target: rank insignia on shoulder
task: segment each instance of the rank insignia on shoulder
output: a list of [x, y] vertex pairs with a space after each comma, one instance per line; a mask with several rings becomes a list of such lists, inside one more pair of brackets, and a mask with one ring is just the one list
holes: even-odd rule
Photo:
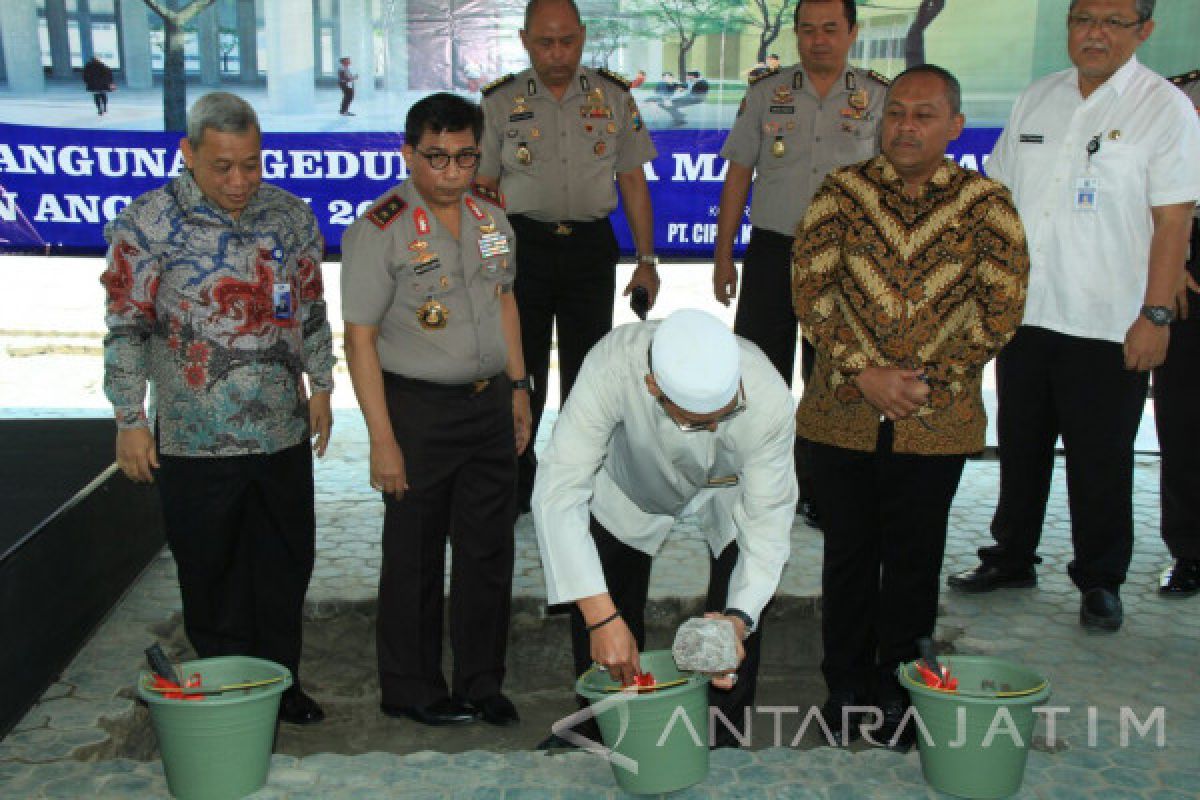
[[868, 75], [875, 80], [885, 86], [890, 86], [891, 80], [874, 70], [868, 70]]
[[407, 207], [407, 203], [395, 192], [373, 206], [367, 213], [367, 217], [380, 229], [386, 229]]
[[629, 91], [631, 82], [619, 74], [604, 68], [596, 69], [598, 74], [621, 87], [624, 91]]
[[1189, 83], [1200, 81], [1200, 69], [1198, 69], [1168, 78], [1168, 81], [1177, 86], [1183, 86]]
[[480, 90], [483, 97], [487, 97], [497, 89], [515, 80], [516, 75], [509, 73], [487, 84]]
[[748, 85], [752, 86], [764, 79], [778, 74], [780, 68], [776, 67], [776, 68], [765, 69], [760, 73], [750, 76], [748, 80]]
[[503, 194], [479, 183], [472, 184], [472, 193], [476, 196], [502, 209], [505, 209], [505, 200]]

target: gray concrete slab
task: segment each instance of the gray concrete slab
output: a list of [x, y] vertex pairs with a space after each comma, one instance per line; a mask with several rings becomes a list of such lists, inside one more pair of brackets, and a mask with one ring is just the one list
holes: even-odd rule
[[[1200, 600], [1163, 599], [1154, 591], [1158, 572], [1168, 561], [1158, 533], [1158, 458], [1144, 455], [1137, 462], [1134, 500], [1136, 537], [1133, 565], [1122, 594], [1128, 621], [1117, 635], [1089, 634], [1077, 624], [1078, 596], [1065, 574], [1071, 551], [1063, 465], [1057, 464], [1044, 537], [1038, 588], [972, 596], [943, 591], [937, 637], [960, 652], [996, 655], [1028, 665], [1051, 679], [1053, 706], [1070, 709], [1059, 713], [1053, 744], [1043, 721], [1020, 798], [1192, 798], [1200, 796], [1200, 707], [1195, 690], [1200, 661]], [[111, 734], [137, 713], [130, 689], [149, 637], [168, 632], [180, 604], [170, 557], [156, 559], [44, 697], [0, 744], [0, 797], [20, 798], [80, 797], [135, 798], [167, 796], [160, 763], [120, 757]], [[404, 751], [274, 756], [270, 781], [257, 798], [621, 798], [607, 764], [590, 754], [548, 755], [527, 751], [420, 752], [423, 730], [397, 722], [407, 733]], [[99, 379], [96, 266], [2, 259], [4, 285], [19, 279], [36, 290], [14, 302], [11, 288], [0, 301], [0, 414], [22, 407], [44, 414], [104, 413]], [[811, 698], [796, 697], [797, 710], [756, 713], [753, 751], [716, 751], [708, 779], [680, 798], [938, 798], [922, 779], [917, 753], [791, 745]], [[344, 390], [338, 396], [334, 445], [318, 467], [318, 558], [308, 606], [313, 618], [372, 598], [378, 571], [381, 504], [366, 486], [364, 429]], [[970, 462], [952, 510], [944, 573], [968, 567], [986, 534], [996, 495], [998, 466], [992, 461]], [[687, 519], [677, 525], [656, 564], [651, 589], [658, 601], [696, 597], [703, 590], [702, 545], [694, 526]], [[819, 595], [821, 536], [797, 522], [792, 533], [793, 553], [779, 591], [784, 598], [814, 605]], [[545, 590], [528, 517], [518, 523], [515, 592], [521, 612], [537, 617]], [[704, 267], [665, 269], [671, 304], [711, 306]], [[563, 691], [527, 716], [525, 742], [540, 738], [532, 720], [550, 717], [566, 704]], [[766, 635], [812, 639], [810, 629], [786, 620]], [[1144, 736], [1131, 721], [1150, 725]]]

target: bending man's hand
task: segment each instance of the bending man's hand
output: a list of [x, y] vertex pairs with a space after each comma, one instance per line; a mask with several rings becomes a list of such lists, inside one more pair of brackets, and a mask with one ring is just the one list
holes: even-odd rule
[[593, 661], [607, 669], [613, 679], [624, 685], [632, 682], [635, 676], [640, 674], [639, 650], [635, 639], [622, 617], [617, 618], [592, 631], [590, 635], [590, 651]]
[[159, 468], [154, 437], [148, 428], [140, 427], [136, 428], [118, 430], [116, 441], [116, 458], [118, 466], [131, 481], [142, 483], [153, 483], [153, 476], [151, 470]]
[[887, 419], [895, 421], [909, 417], [929, 400], [930, 387], [922, 379], [923, 371], [890, 367], [868, 367], [860, 372], [855, 380], [855, 384], [870, 404], [879, 410]]
[[[709, 612], [704, 614], [704, 618], [729, 620], [733, 624], [736, 641], [737, 655], [739, 667], [744, 660], [746, 655], [743, 642], [746, 637], [746, 629], [745, 622], [739, 617], [721, 614], [716, 612]], [[737, 678], [735, 669], [720, 673], [713, 674], [711, 685], [715, 688], [728, 691], [734, 687]]]

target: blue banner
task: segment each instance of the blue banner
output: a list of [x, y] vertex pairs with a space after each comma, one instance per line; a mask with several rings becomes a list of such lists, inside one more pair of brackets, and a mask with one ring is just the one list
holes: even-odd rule
[[[159, 132], [91, 130], [0, 124], [0, 252], [67, 252], [100, 253], [104, 250], [103, 227], [138, 195], [162, 185], [184, 167], [177, 135]], [[319, 220], [331, 254], [339, 252], [342, 231], [376, 199], [408, 175], [400, 153], [400, 133], [264, 133], [263, 150], [263, 179], [308, 201]], [[685, 129], [653, 133], [659, 156], [646, 168], [654, 207], [656, 251], [665, 257], [711, 259], [725, 161], [718, 156], [726, 131]], [[951, 155], [962, 165], [979, 170], [999, 134], [998, 129], [969, 128], [951, 148]], [[621, 209], [612, 216], [623, 253], [631, 254], [633, 244]], [[749, 235], [748, 216], [736, 240], [739, 254]]]

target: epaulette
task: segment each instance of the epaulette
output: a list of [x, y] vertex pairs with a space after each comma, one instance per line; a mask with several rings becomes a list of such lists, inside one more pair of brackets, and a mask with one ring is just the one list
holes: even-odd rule
[[1189, 72], [1168, 78], [1169, 82], [1180, 87], [1193, 82], [1200, 81], [1200, 68]]
[[891, 80], [874, 70], [867, 70], [869, 76], [880, 83], [885, 86], [890, 86]]
[[604, 68], [598, 68], [596, 72], [610, 81], [616, 84], [626, 91], [630, 91], [630, 81], [619, 74]]
[[407, 204], [398, 193], [394, 192], [377, 203], [365, 215], [381, 230], [385, 229], [407, 208]]
[[505, 200], [503, 195], [499, 192], [479, 183], [472, 184], [472, 193], [476, 196], [502, 209], [505, 209]]
[[766, 78], [777, 74], [780, 72], [780, 68], [774, 68], [766, 69], [759, 74], [749, 77], [748, 81], [748, 85], [752, 86], [758, 82]]
[[515, 80], [515, 74], [509, 73], [487, 84], [480, 90], [483, 97], [487, 97], [497, 89]]

